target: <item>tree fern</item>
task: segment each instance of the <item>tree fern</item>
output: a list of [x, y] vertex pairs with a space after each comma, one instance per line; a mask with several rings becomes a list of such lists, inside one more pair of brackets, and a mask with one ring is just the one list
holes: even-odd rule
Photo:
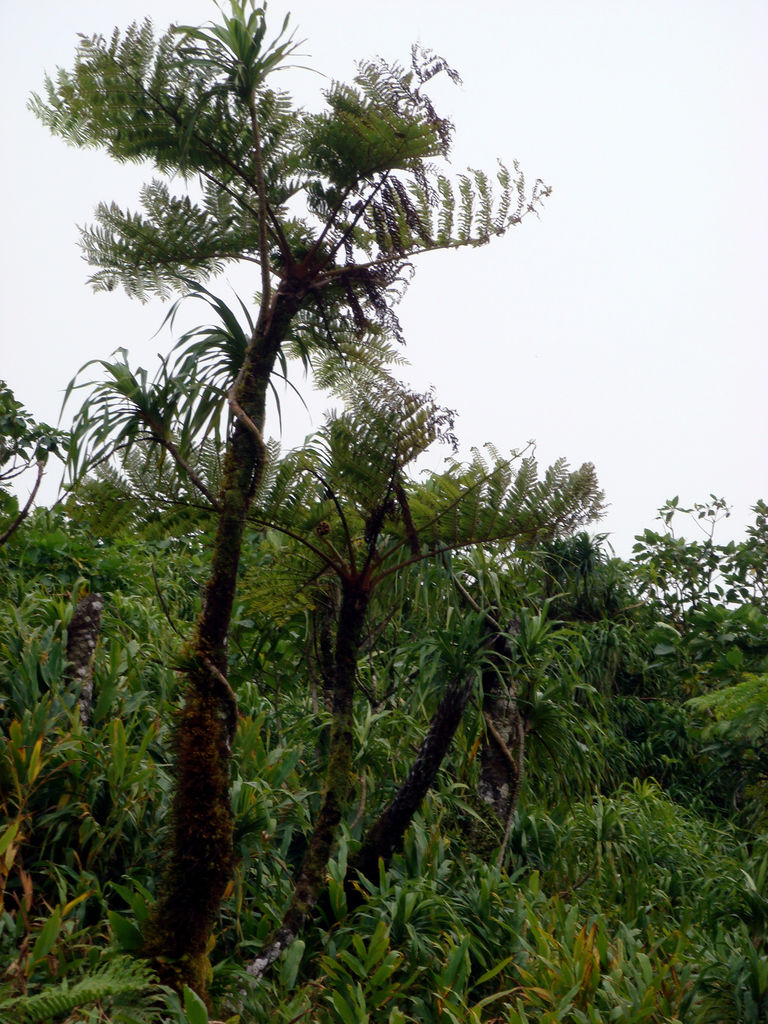
[[[437, 436], [450, 436], [450, 416], [427, 396], [411, 396], [393, 386], [379, 363], [366, 377], [367, 394], [329, 425], [313, 450], [272, 470], [264, 438], [267, 397], [274, 373], [284, 372], [288, 351], [308, 362], [331, 355], [324, 372], [340, 380], [343, 361], [379, 355], [392, 340], [403, 340], [395, 308], [411, 276], [411, 257], [430, 249], [477, 245], [510, 228], [547, 193], [538, 182], [525, 203], [523, 179], [499, 173], [500, 198], [494, 201], [488, 176], [473, 170], [452, 185], [447, 165], [454, 126], [434, 109], [427, 86], [436, 75], [456, 76], [442, 59], [415, 47], [409, 69], [379, 60], [361, 63], [353, 82], [331, 84], [322, 111], [307, 116], [271, 86], [273, 73], [288, 65], [296, 48], [285, 27], [268, 42], [264, 7], [251, 0], [231, 0], [217, 24], [172, 29], [157, 39], [148, 20], [110, 37], [81, 38], [73, 68], [46, 81], [44, 97], [34, 97], [31, 106], [49, 128], [75, 145], [99, 147], [119, 161], [147, 161], [155, 177], [141, 192], [139, 212], [103, 204], [82, 240], [97, 288], [120, 285], [139, 298], [192, 291], [212, 304], [219, 322], [185, 338], [173, 362], [165, 360], [154, 380], [122, 359], [100, 362], [106, 380], [91, 382], [90, 400], [77, 418], [70, 453], [75, 475], [120, 447], [173, 458], [179, 479], [195, 486], [216, 518], [209, 577], [196, 630], [190, 642], [185, 703], [177, 719], [176, 776], [167, 872], [145, 935], [158, 964], [183, 963], [181, 980], [204, 992], [212, 927], [234, 863], [228, 765], [236, 709], [228, 673], [227, 640], [238, 583], [240, 553], [254, 499], [259, 496], [258, 526], [280, 528], [312, 562], [318, 560], [341, 579], [339, 681], [349, 706], [356, 646], [371, 588], [407, 549], [409, 558], [421, 557], [404, 476], [407, 465]], [[255, 262], [261, 273], [254, 316], [233, 316], [201, 286], [231, 261]], [[225, 441], [219, 489], [214, 493], [192, 463], [194, 447], [214, 435]], [[312, 890], [318, 885], [333, 829], [328, 818], [313, 866]], [[193, 196], [183, 186], [192, 179], [202, 186]], [[345, 751], [346, 737], [338, 734], [333, 750]]]
[[[428, 396], [411, 393], [391, 379], [348, 392], [346, 411], [330, 417], [325, 427], [299, 450], [282, 458], [257, 499], [253, 520], [292, 539], [294, 544], [277, 544], [269, 560], [251, 573], [246, 587], [261, 610], [289, 608], [293, 593], [301, 606], [311, 603], [311, 587], [322, 586], [327, 574], [371, 573], [371, 583], [392, 574], [401, 565], [449, 551], [484, 544], [527, 547], [567, 532], [600, 515], [603, 499], [590, 463], [573, 473], [561, 459], [540, 476], [534, 458], [501, 458], [493, 449], [491, 462], [477, 453], [470, 464], [451, 463], [445, 472], [432, 474], [424, 484], [409, 481], [406, 470], [436, 439], [452, 439], [452, 417]], [[375, 548], [370, 545], [371, 522], [377, 522]]]
[[[259, 59], [253, 58], [248, 96], [227, 64], [232, 55], [250, 47], [246, 25], [259, 18], [238, 3], [236, 15], [217, 28], [172, 30], [156, 40], [150, 21], [104, 38], [82, 38], [73, 71], [46, 80], [45, 95], [33, 97], [32, 110], [55, 132], [76, 145], [103, 147], [119, 161], [148, 160], [166, 177], [199, 175], [203, 185], [202, 200], [172, 194], [166, 181], [153, 181], [141, 191], [141, 212], [124, 211], [114, 204], [100, 204], [94, 225], [84, 231], [82, 243], [96, 289], [122, 286], [139, 298], [181, 290], [189, 278], [203, 282], [232, 260], [265, 260], [259, 232], [266, 229], [271, 255], [269, 272], [285, 280], [298, 262], [303, 262], [302, 279], [313, 276], [312, 300], [333, 315], [340, 305], [350, 304], [360, 330], [369, 322], [396, 328], [391, 304], [403, 279], [402, 266], [388, 269], [427, 249], [481, 244], [509, 229], [549, 191], [538, 181], [528, 195], [518, 166], [515, 180], [502, 165], [497, 175], [498, 198], [494, 199], [490, 175], [474, 169], [454, 181], [430, 161], [449, 157], [454, 126], [436, 112], [425, 87], [439, 73], [458, 78], [444, 61], [427, 51], [414, 47], [410, 69], [381, 60], [361, 62], [352, 84], [336, 82], [325, 92], [326, 110], [308, 116], [297, 111], [286, 94], [267, 88]], [[259, 124], [265, 195], [260, 197], [251, 159], [252, 123]], [[294, 49], [282, 42], [272, 56], [286, 58]], [[267, 223], [262, 225], [261, 204], [265, 199]], [[302, 237], [302, 253], [295, 250], [296, 237]], [[251, 59], [241, 55], [239, 69]], [[304, 213], [295, 201], [304, 198]]]

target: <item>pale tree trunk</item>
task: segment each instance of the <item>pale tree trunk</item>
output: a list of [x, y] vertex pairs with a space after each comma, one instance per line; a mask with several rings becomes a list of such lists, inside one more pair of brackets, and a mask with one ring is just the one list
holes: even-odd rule
[[84, 728], [90, 724], [94, 691], [92, 669], [92, 662], [99, 635], [104, 602], [101, 594], [91, 593], [82, 598], [77, 605], [68, 626], [66, 656], [68, 664], [67, 675], [77, 683], [79, 688], [78, 703], [80, 720]]

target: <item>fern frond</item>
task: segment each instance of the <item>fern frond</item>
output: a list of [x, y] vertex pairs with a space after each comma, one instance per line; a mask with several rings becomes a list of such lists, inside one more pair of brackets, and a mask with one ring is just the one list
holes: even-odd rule
[[[119, 1001], [131, 996], [134, 1009], [147, 990], [157, 983], [152, 971], [143, 963], [123, 957], [111, 960], [93, 973], [71, 984], [67, 978], [59, 985], [36, 994], [17, 997], [0, 1003], [0, 1024], [17, 1024], [20, 1020], [26, 1024], [37, 1024], [68, 1013], [76, 1009], [87, 1007], [95, 1003]], [[111, 1019], [119, 1020], [119, 1015]]]
[[87, 263], [100, 269], [89, 279], [95, 290], [113, 290], [117, 283], [122, 284], [128, 294], [144, 301], [151, 293], [165, 298], [189, 280], [201, 281], [221, 271], [227, 259], [258, 258], [258, 225], [247, 214], [234, 217], [230, 203], [219, 190], [215, 207], [208, 192], [204, 209], [186, 196], [173, 196], [165, 183], [153, 180], [141, 190], [142, 213], [123, 211], [115, 203], [98, 205], [95, 214], [95, 224], [81, 233], [81, 244]]
[[178, 40], [171, 31], [156, 40], [150, 19], [121, 31], [115, 30], [109, 41], [99, 36], [81, 37], [72, 73], [59, 69], [55, 79], [45, 79], [45, 98], [34, 95], [29, 107], [51, 130], [74, 145], [103, 148], [119, 162], [140, 162], [148, 159], [160, 170], [193, 174], [203, 170], [231, 174], [231, 164], [247, 154], [249, 136], [246, 119], [222, 103], [197, 117], [196, 130], [190, 139], [185, 127], [196, 114], [210, 85], [205, 76], [180, 58]]
[[423, 542], [430, 547], [454, 549], [478, 544], [501, 543], [527, 547], [558, 535], [569, 532], [601, 515], [604, 497], [598, 486], [593, 465], [586, 464], [576, 471], [570, 471], [564, 459], [559, 460], [539, 478], [536, 462], [532, 457], [493, 460], [490, 464], [476, 452], [473, 461], [467, 465], [454, 464], [443, 474], [434, 474], [422, 487], [410, 487], [408, 497], [415, 528]]

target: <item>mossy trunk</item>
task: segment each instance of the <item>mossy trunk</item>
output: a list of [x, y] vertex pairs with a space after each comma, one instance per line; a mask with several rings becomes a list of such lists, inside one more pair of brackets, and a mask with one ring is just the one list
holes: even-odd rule
[[83, 727], [87, 728], [90, 723], [94, 693], [92, 663], [99, 635], [104, 602], [101, 593], [92, 593], [83, 597], [77, 605], [67, 628], [67, 675], [75, 681], [79, 688], [78, 697], [79, 716]]
[[171, 829], [164, 872], [145, 936], [145, 952], [154, 959], [163, 979], [180, 989], [185, 983], [205, 997], [210, 970], [209, 955], [212, 928], [233, 869], [233, 825], [230, 801], [230, 750], [237, 712], [235, 699], [227, 681], [227, 640], [236, 588], [240, 556], [249, 508], [264, 473], [267, 452], [261, 437], [264, 428], [267, 388], [280, 345], [301, 302], [295, 293], [277, 292], [265, 330], [253, 340], [234, 398], [247, 419], [236, 417], [225, 456], [223, 478], [217, 501], [220, 510], [213, 544], [211, 569], [196, 630], [187, 651], [188, 679], [184, 705], [176, 721], [174, 734], [175, 776]]
[[[490, 646], [497, 658], [495, 664], [489, 660], [482, 674], [483, 709], [486, 731], [480, 755], [480, 774], [478, 782], [478, 795], [483, 802], [493, 808], [499, 819], [507, 823], [507, 830], [516, 807], [522, 785], [525, 741], [525, 725], [519, 707], [516, 682], [504, 671], [512, 656], [507, 635], [492, 632]], [[519, 634], [519, 622], [514, 618], [509, 627], [508, 634]]]
[[353, 707], [357, 661], [361, 634], [367, 607], [367, 595], [360, 592], [353, 584], [344, 588], [337, 630], [334, 672], [333, 714], [323, 803], [312, 833], [302, 867], [296, 882], [290, 908], [285, 922], [297, 930], [301, 927], [324, 885], [326, 868], [332, 852], [339, 823], [346, 808], [352, 786], [353, 740]]
[[368, 594], [354, 580], [344, 583], [338, 621], [333, 667], [333, 713], [323, 802], [312, 832], [302, 866], [295, 882], [293, 896], [280, 927], [258, 957], [248, 965], [248, 973], [258, 979], [300, 932], [308, 916], [326, 885], [326, 870], [336, 840], [338, 827], [346, 809], [352, 785], [353, 743], [353, 707], [357, 661], [362, 630], [367, 610]]

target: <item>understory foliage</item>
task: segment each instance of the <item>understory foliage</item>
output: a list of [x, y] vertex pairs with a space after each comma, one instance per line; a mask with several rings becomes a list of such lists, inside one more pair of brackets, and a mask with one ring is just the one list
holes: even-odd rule
[[[605, 535], [587, 533], [604, 506], [593, 466], [538, 468], [533, 451], [486, 448], [458, 461], [453, 413], [399, 380], [395, 305], [418, 253], [483, 244], [514, 227], [548, 192], [539, 182], [529, 191], [519, 171], [450, 173], [451, 123], [437, 114], [426, 91], [434, 75], [457, 76], [441, 58], [415, 48], [410, 69], [380, 61], [362, 63], [352, 84], [331, 83], [319, 112], [299, 112], [271, 78], [298, 59], [287, 25], [269, 42], [264, 8], [233, 0], [219, 23], [156, 34], [148, 22], [104, 38], [82, 38], [72, 72], [59, 71], [32, 108], [67, 141], [153, 166], [138, 213], [102, 203], [82, 241], [96, 287], [172, 297], [202, 304], [212, 321], [182, 334], [153, 377], [121, 350], [87, 364], [66, 391], [86, 397], [67, 439], [31, 424], [11, 394], [0, 394], [8, 423], [0, 464], [67, 445], [69, 488], [62, 504], [21, 516], [0, 547], [4, 586], [0, 622], [0, 1021], [332, 1024], [768, 1022], [768, 657], [766, 504], [758, 502], [744, 542], [719, 545], [715, 527], [728, 510], [722, 498], [684, 510], [672, 499], [626, 561], [613, 557]], [[266, 396], [300, 362], [337, 404], [320, 429], [297, 450], [284, 452], [266, 437]], [[259, 268], [256, 300], [228, 307], [207, 284], [231, 260]], [[71, 644], [85, 599], [98, 597], [102, 617], [86, 687]], [[419, 457], [440, 443], [453, 450], [438, 471], [418, 472]], [[690, 541], [677, 528], [683, 515], [704, 527], [703, 540]]]
[[[319, 808], [333, 721], [323, 663], [323, 614], [334, 592], [330, 579], [314, 597], [298, 576], [315, 576], [324, 559], [285, 534], [275, 516], [268, 530], [255, 520], [247, 549], [243, 598], [234, 615], [229, 672], [240, 705], [230, 780], [237, 864], [215, 928], [210, 992], [220, 1020], [336, 1021], [765, 1021], [767, 1012], [768, 838], [765, 829], [768, 684], [766, 612], [756, 604], [713, 604], [690, 610], [685, 631], [664, 614], [664, 603], [639, 598], [634, 580], [643, 563], [611, 558], [604, 540], [581, 534], [503, 554], [495, 547], [414, 562], [386, 578], [374, 594], [357, 668], [350, 795], [326, 875], [326, 892], [310, 920], [266, 975], [255, 985], [244, 969], [282, 920]], [[8, 589], [0, 620], [2, 659], [2, 961], [1, 1015], [7, 1020], [203, 1021], [210, 1013], [190, 989], [179, 996], [156, 985], [137, 959], [156, 884], [155, 860], [166, 833], [171, 787], [167, 754], [180, 694], [178, 640], [197, 612], [206, 560], [204, 541], [173, 531], [160, 540], [156, 508], [133, 505], [138, 520], [103, 543], [89, 529], [104, 516], [105, 494], [84, 487], [76, 513], [36, 511], [9, 541], [3, 557]], [[482, 617], [467, 608], [455, 582], [510, 624], [507, 678], [514, 679], [526, 724], [526, 772], [501, 867], [496, 863], [505, 825], [478, 799], [478, 748], [486, 731], [479, 704], [485, 652]], [[440, 770], [389, 865], [347, 887], [350, 867], [369, 827], [400, 786], [449, 680], [458, 672], [473, 674], [475, 692]], [[83, 728], [65, 658], [67, 625], [80, 596], [97, 588], [106, 597], [92, 723]], [[342, 511], [356, 550], [352, 480], [342, 502], [328, 462], [318, 495], [331, 531], [320, 538], [305, 494], [306, 535], [343, 557]], [[323, 434], [312, 448], [286, 456], [290, 472], [309, 475], [330, 458]], [[140, 493], [146, 478], [125, 465], [120, 479]], [[280, 600], [267, 600], [269, 574], [277, 574]], [[724, 619], [750, 622], [749, 630], [721, 627]], [[745, 669], [723, 666], [739, 650]], [[276, 494], [283, 462], [273, 475], [270, 494]]]

